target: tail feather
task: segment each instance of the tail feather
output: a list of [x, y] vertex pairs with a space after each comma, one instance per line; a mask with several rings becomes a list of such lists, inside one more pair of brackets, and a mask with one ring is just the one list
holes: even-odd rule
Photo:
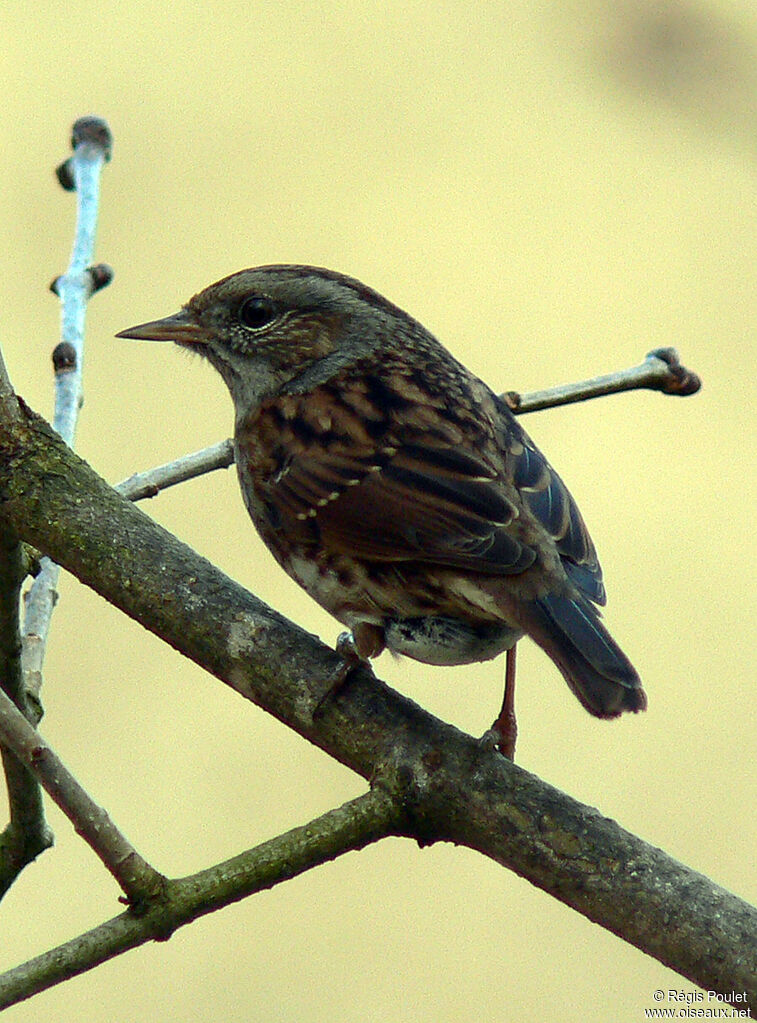
[[646, 709], [647, 699], [637, 672], [601, 622], [598, 611], [587, 600], [561, 595], [548, 595], [529, 603], [523, 622], [525, 629], [555, 662], [578, 699], [590, 713], [603, 718], [616, 717], [624, 711], [637, 712]]

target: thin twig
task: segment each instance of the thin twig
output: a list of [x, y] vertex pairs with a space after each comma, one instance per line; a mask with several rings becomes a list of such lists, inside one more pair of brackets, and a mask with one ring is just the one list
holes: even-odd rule
[[1, 350], [0, 351], [0, 401], [14, 400], [14, 394], [12, 386]]
[[[72, 137], [73, 154], [57, 169], [58, 178], [64, 189], [75, 189], [77, 196], [77, 219], [71, 258], [67, 272], [53, 281], [51, 288], [61, 301], [61, 341], [52, 353], [55, 375], [55, 403], [52, 425], [70, 447], [74, 446], [76, 428], [83, 398], [84, 327], [87, 303], [92, 294], [110, 281], [112, 273], [105, 265], [91, 266], [98, 218], [100, 177], [105, 163], [110, 159], [112, 140], [108, 125], [97, 117], [84, 117], [74, 123]], [[42, 682], [42, 669], [52, 613], [57, 599], [58, 566], [47, 558], [40, 561], [40, 570], [25, 598], [22, 665], [25, 687], [39, 699]]]
[[[0, 898], [4, 895], [24, 867], [52, 844], [52, 834], [45, 821], [41, 791], [35, 780], [7, 749], [2, 749], [2, 760], [9, 797], [10, 821], [0, 836]], [[21, 646], [19, 614], [21, 586], [26, 573], [23, 547], [15, 531], [5, 525], [0, 532], [0, 677], [4, 691], [21, 705], [30, 718], [38, 719], [39, 708], [25, 699], [20, 659]], [[3, 359], [0, 352], [0, 407], [5, 411], [6, 406], [16, 401]]]
[[[73, 155], [57, 170], [60, 184], [77, 192], [77, 228], [68, 272], [53, 283], [53, 289], [62, 299], [62, 340], [53, 353], [55, 373], [55, 407], [53, 425], [69, 445], [73, 444], [82, 394], [83, 328], [87, 300], [93, 292], [106, 284], [112, 275], [108, 267], [90, 267], [97, 219], [100, 175], [104, 163], [110, 158], [110, 132], [105, 122], [95, 118], [83, 118], [74, 123], [72, 143]], [[46, 639], [55, 602], [59, 567], [47, 558], [41, 560], [39, 572], [25, 600], [24, 631], [19, 635], [18, 608], [24, 565], [23, 551], [9, 535], [3, 553], [5, 610], [15, 601], [16, 613], [3, 615], [3, 648], [6, 653], [18, 645], [15, 655], [3, 659], [5, 690], [29, 721], [37, 724], [42, 714], [40, 695]], [[0, 895], [7, 889], [24, 866], [52, 843], [52, 835], [46, 823], [40, 789], [34, 778], [5, 747], [2, 756], [8, 792], [10, 821], [0, 840]], [[0, 369], [0, 392], [4, 402], [13, 396], [4, 363]]]
[[[665, 348], [651, 351], [640, 365], [602, 376], [526, 394], [510, 391], [502, 395], [513, 413], [519, 415], [634, 389], [654, 389], [670, 395], [686, 396], [696, 393], [702, 386], [698, 376], [681, 365], [675, 349]], [[171, 462], [132, 476], [118, 484], [115, 489], [124, 496], [133, 501], [155, 496], [164, 489], [187, 480], [233, 464], [233, 445], [230, 439]]]
[[266, 889], [348, 852], [360, 849], [396, 832], [398, 815], [395, 803], [378, 787], [300, 827], [296, 828], [238, 856], [188, 877], [167, 882], [162, 899], [157, 901], [143, 914], [126, 912], [58, 947], [50, 950], [0, 976], [0, 1009], [13, 1005], [45, 989], [91, 969], [125, 951], [152, 940], [164, 940], [176, 929], [204, 915], [254, 893]]
[[106, 812], [95, 803], [43, 739], [4, 693], [0, 690], [0, 744], [13, 752], [18, 761], [31, 771], [45, 790], [71, 821], [77, 832], [88, 843], [118, 882], [132, 904], [141, 904], [154, 897], [163, 885], [163, 877], [140, 856], [113, 823]]
[[[2, 761], [9, 797], [9, 823], [0, 836], [0, 898], [9, 889], [22, 869], [52, 844], [52, 834], [46, 823], [41, 791], [34, 778], [4, 743], [0, 742]], [[2, 682], [0, 698], [13, 708], [15, 714], [26, 724], [26, 720], [10, 700], [16, 701], [30, 720], [37, 721], [40, 715], [38, 706], [24, 694], [20, 657], [21, 647], [19, 620], [21, 586], [25, 575], [21, 545], [15, 532], [3, 528], [0, 532], [0, 678]]]
[[169, 463], [133, 475], [115, 486], [116, 490], [127, 499], [135, 501], [156, 496], [162, 490], [217, 469], [228, 467], [234, 463], [233, 444], [231, 440], [225, 440], [195, 453], [189, 454]]
[[[5, 894], [22, 870], [54, 841], [45, 819], [41, 790], [35, 779], [7, 749], [3, 748], [1, 752], [9, 805], [9, 822], [0, 836], [0, 898]], [[4, 692], [20, 706], [36, 724], [42, 711], [37, 701], [27, 698], [21, 665], [20, 600], [21, 587], [26, 573], [26, 562], [23, 547], [15, 531], [4, 525], [0, 539], [0, 678]], [[17, 402], [2, 356], [0, 352], [0, 408], [4, 412]]]
[[681, 365], [676, 350], [672, 348], [661, 348], [650, 351], [640, 365], [583, 381], [561, 385], [544, 390], [523, 394], [514, 391], [506, 392], [503, 396], [514, 414], [523, 414], [635, 389], [652, 389], [671, 395], [688, 396], [697, 392], [702, 385], [698, 376]]

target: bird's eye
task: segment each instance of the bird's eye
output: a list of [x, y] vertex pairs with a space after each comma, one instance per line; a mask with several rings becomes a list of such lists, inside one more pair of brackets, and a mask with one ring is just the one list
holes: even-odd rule
[[245, 326], [252, 329], [259, 329], [269, 324], [275, 318], [276, 310], [272, 302], [267, 297], [253, 296], [244, 301], [241, 305], [238, 312], [238, 319]]

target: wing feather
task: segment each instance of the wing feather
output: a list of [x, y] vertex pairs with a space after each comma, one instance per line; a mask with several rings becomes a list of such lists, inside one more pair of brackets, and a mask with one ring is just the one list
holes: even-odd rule
[[517, 421], [501, 399], [497, 404], [502, 416], [502, 442], [509, 452], [512, 462], [512, 477], [522, 499], [554, 540], [567, 574], [576, 587], [595, 604], [604, 605], [606, 598], [601, 569], [593, 542], [577, 505], [565, 484]]

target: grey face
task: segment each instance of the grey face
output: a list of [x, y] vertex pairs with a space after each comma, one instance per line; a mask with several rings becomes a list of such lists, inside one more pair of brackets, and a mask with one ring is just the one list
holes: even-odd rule
[[350, 278], [317, 268], [297, 266], [272, 266], [239, 271], [195, 295], [178, 314], [122, 331], [118, 336], [154, 340], [170, 340], [207, 358], [223, 377], [237, 406], [254, 407], [267, 397], [282, 390], [305, 392], [377, 349], [389, 337], [425, 335], [427, 343], [437, 344], [419, 324], [377, 293]]

